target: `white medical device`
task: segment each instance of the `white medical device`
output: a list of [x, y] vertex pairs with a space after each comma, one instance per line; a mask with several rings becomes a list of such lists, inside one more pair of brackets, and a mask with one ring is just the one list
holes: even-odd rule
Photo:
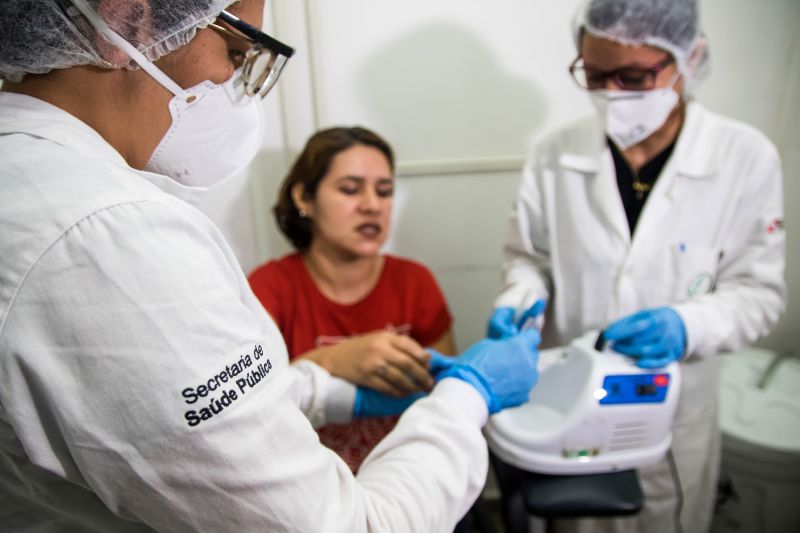
[[528, 403], [512, 409], [507, 409], [493, 416], [486, 427], [485, 434], [492, 452], [507, 463], [529, 472], [568, 475], [604, 473], [635, 468], [652, 464], [664, 457], [671, 444], [671, 425], [678, 403], [680, 388], [680, 366], [673, 362], [663, 369], [649, 370], [638, 368], [631, 359], [608, 349], [596, 349], [598, 334], [594, 332], [574, 340], [569, 346], [541, 351], [539, 361], [540, 376], [537, 384], [531, 392]]

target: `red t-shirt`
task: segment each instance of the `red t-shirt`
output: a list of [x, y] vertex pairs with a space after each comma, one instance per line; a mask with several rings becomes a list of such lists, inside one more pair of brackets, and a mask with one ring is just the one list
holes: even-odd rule
[[[318, 347], [334, 344], [350, 337], [384, 329], [408, 335], [423, 346], [427, 346], [439, 340], [451, 327], [452, 319], [443, 295], [431, 272], [419, 263], [387, 255], [378, 282], [371, 292], [358, 302], [350, 305], [344, 305], [331, 301], [320, 292], [307, 270], [302, 255], [296, 253], [262, 265], [250, 274], [249, 279], [253, 291], [277, 324], [282, 333], [291, 359]], [[322, 443], [336, 451], [355, 471], [369, 452], [395, 425], [397, 417], [355, 420], [347, 425], [328, 425], [318, 430]]]

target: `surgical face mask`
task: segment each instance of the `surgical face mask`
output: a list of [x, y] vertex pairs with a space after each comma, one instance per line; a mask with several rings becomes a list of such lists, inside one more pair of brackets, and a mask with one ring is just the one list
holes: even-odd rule
[[593, 103], [598, 111], [606, 133], [619, 148], [624, 150], [641, 142], [663, 126], [671, 112], [679, 102], [679, 96], [672, 88], [677, 78], [677, 74], [668, 86], [647, 91], [595, 90], [589, 93]]
[[206, 81], [184, 90], [146, 58], [134, 47], [115, 32], [82, 0], [71, 0], [96, 29], [125, 52], [151, 76], [174, 95], [169, 104], [172, 122], [144, 169], [148, 171], [166, 175], [185, 185], [199, 187], [209, 187], [219, 183], [243, 170], [255, 156], [261, 143], [263, 131], [263, 118], [258, 97], [246, 96], [239, 72], [223, 84], [216, 84]]

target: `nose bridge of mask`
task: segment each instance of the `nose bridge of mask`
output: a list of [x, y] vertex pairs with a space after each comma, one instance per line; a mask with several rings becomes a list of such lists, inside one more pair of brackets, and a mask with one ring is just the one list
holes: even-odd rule
[[611, 101], [631, 101], [642, 100], [645, 96], [644, 91], [632, 91], [607, 90], [597, 93], [603, 95]]
[[674, 89], [674, 87], [677, 82], [677, 81], [681, 75], [680, 69], [676, 68], [674, 73], [668, 84], [663, 88], [666, 89]]
[[157, 67], [132, 45], [112, 29], [108, 25], [92, 8], [85, 0], [70, 0], [77, 9], [83, 14], [96, 30], [131, 57], [135, 62], [155, 80], [174, 95], [178, 97], [192, 98], [182, 88]]

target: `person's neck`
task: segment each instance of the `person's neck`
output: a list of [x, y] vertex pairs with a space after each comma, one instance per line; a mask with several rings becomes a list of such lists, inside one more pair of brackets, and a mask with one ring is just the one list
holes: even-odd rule
[[169, 125], [164, 123], [163, 114], [154, 113], [158, 105], [168, 106], [168, 101], [160, 102], [165, 96], [147, 87], [150, 83], [142, 76], [143, 71], [130, 71], [122, 69], [110, 70], [89, 66], [78, 66], [62, 70], [55, 70], [45, 75], [29, 75], [18, 83], [4, 83], [2, 90], [30, 96], [51, 104], [69, 113], [89, 126], [107, 141], [133, 168], [142, 169]]
[[379, 255], [364, 257], [328, 249], [323, 246], [312, 241], [311, 247], [302, 255], [306, 266], [312, 279], [322, 293], [328, 298], [335, 302], [346, 305], [360, 301], [374, 288], [380, 278], [385, 258]]
[[655, 132], [643, 141], [623, 151], [623, 155], [633, 169], [637, 171], [672, 144], [675, 142], [680, 132], [685, 119], [686, 109], [686, 103], [682, 101], [670, 114], [662, 127]]

